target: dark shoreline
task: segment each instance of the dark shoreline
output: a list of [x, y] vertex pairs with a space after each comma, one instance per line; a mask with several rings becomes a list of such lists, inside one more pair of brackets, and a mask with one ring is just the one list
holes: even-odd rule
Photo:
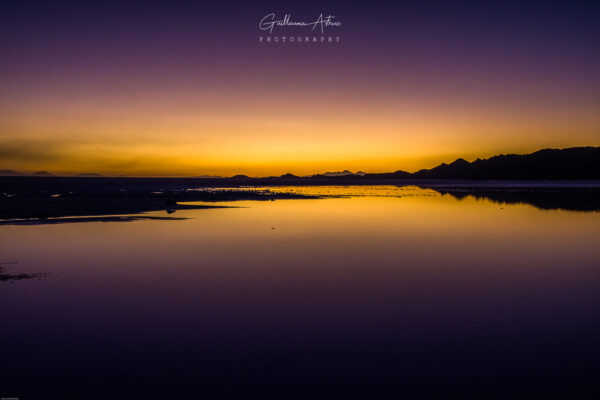
[[207, 189], [193, 181], [135, 178], [106, 178], [0, 177], [0, 220], [35, 220], [36, 224], [53, 222], [48, 218], [99, 216], [136, 214], [153, 211], [164, 211], [170, 214], [179, 210], [218, 208], [226, 207], [222, 205], [208, 205], [184, 204], [191, 202], [220, 202], [244, 200], [264, 200], [310, 198], [318, 197], [291, 193], [278, 193], [265, 190], [193, 190], [199, 188]]
[[0, 177], [0, 220], [5, 220], [0, 225], [6, 225], [9, 220], [31, 220], [37, 224], [54, 222], [48, 218], [102, 216], [136, 214], [151, 211], [165, 211], [170, 214], [178, 210], [212, 208], [221, 206], [184, 204], [190, 202], [224, 202], [246, 200], [310, 199], [322, 197], [295, 193], [270, 191], [267, 187], [318, 186], [415, 186], [425, 189], [432, 189], [444, 195], [450, 195], [459, 199], [469, 196], [488, 199], [501, 204], [529, 204], [541, 209], [559, 209], [575, 211], [600, 211], [600, 181], [502, 181], [410, 179], [367, 179], [361, 177], [300, 178], [296, 177], [264, 178], [140, 178], [70, 177]]
[[[130, 216], [124, 215], [119, 216], [100, 216], [78, 217], [62, 217], [46, 219], [16, 219], [0, 220], [0, 226], [7, 225], [52, 225], [70, 223], [101, 222], [130, 222], [142, 220], [184, 220], [188, 218], [172, 217], [165, 217], [136, 215]], [[223, 208], [221, 207], [201, 207], [204, 208]]]
[[301, 177], [285, 175], [281, 177], [265, 177], [261, 178], [245, 177], [213, 178], [183, 177], [72, 177], [50, 176], [45, 177], [27, 176], [0, 176], [0, 193], [13, 191], [24, 192], [40, 192], [45, 190], [74, 191], [94, 191], [100, 188], [104, 192], [123, 189], [150, 190], [179, 190], [193, 188], [231, 188], [254, 187], [291, 186], [364, 186], [391, 185], [406, 186], [411, 185], [471, 187], [480, 186], [548, 187], [600, 187], [600, 179], [553, 179], [533, 180], [481, 179], [420, 178], [372, 177], [351, 175], [330, 177], [322, 176]]

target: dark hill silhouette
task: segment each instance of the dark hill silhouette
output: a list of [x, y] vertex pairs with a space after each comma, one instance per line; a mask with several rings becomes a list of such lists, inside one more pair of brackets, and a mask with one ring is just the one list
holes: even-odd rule
[[[543, 149], [530, 154], [520, 155], [515, 154], [499, 155], [486, 159], [480, 159], [470, 162], [460, 158], [449, 164], [443, 163], [431, 169], [425, 169], [412, 173], [400, 170], [387, 173], [367, 173], [362, 177], [366, 180], [395, 179], [452, 179], [493, 180], [571, 180], [600, 179], [600, 147], [576, 147], [563, 149]], [[356, 175], [332, 176], [319, 174], [312, 177], [320, 179], [327, 178], [336, 180], [354, 178], [358, 182], [361, 177]]]
[[349, 175], [353, 176], [360, 175], [360, 176], [365, 175], [365, 172], [359, 171], [355, 173], [352, 172], [348, 170], [342, 170], [344, 171], [326, 172], [318, 175], [326, 176], [330, 177], [339, 176], [345, 176]]
[[[383, 183], [389, 180], [429, 180], [433, 179], [476, 180], [600, 180], [600, 147], [574, 147], [562, 149], [544, 149], [525, 155], [511, 154], [498, 155], [485, 159], [478, 159], [472, 162], [459, 158], [449, 164], [443, 163], [431, 169], [425, 169], [412, 173], [401, 170], [384, 173], [353, 173], [347, 170], [339, 172], [330, 172], [308, 176], [299, 176], [289, 173], [278, 176], [258, 178], [240, 174], [227, 178], [207, 176], [202, 177], [204, 185], [221, 186], [231, 184], [273, 185], [320, 184], [336, 183], [351, 184], [362, 184]], [[20, 175], [16, 171], [2, 169], [0, 176]], [[39, 177], [48, 177], [55, 176], [45, 171], [40, 171], [31, 175]], [[79, 177], [101, 177], [97, 174], [80, 174]]]
[[470, 163], [460, 158], [450, 164], [442, 164], [434, 168], [421, 170], [411, 175], [417, 178], [440, 179], [465, 179], [488, 180], [543, 180], [600, 179], [600, 147], [576, 147], [564, 149], [543, 149], [530, 154], [522, 155], [511, 154], [507, 155], [499, 155], [486, 159], [478, 159]]
[[102, 175], [98, 173], [80, 173], [82, 174], [78, 174], [77, 177], [102, 177]]
[[388, 173], [368, 173], [362, 176], [367, 179], [371, 178], [380, 179], [378, 178], [393, 179], [405, 179], [412, 178], [413, 174], [410, 173], [402, 170], [399, 170], [394, 172]]
[[16, 171], [12, 170], [0, 170], [0, 176], [21, 176], [22, 174]]

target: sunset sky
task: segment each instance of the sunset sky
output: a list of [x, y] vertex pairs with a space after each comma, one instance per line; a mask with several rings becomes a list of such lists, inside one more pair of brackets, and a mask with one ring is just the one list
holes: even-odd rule
[[[470, 159], [502, 153], [524, 153], [547, 147], [600, 146], [600, 3], [596, 2], [406, 2], [315, 2], [214, 2], [213, 6], [205, 2], [43, 2], [9, 1], [0, 6], [0, 168], [22, 171], [46, 170], [58, 174], [93, 172], [105, 174], [176, 176], [249, 174], [254, 176], [277, 175], [287, 172], [301, 175], [344, 169], [377, 172], [426, 168], [461, 157]], [[340, 36], [340, 43], [259, 43], [259, 37], [269, 35], [258, 29], [259, 20], [271, 11], [280, 19], [287, 13], [293, 20], [314, 21], [321, 14], [330, 14], [343, 24], [339, 28], [327, 27], [323, 35], [304, 27], [276, 27], [271, 36]]]

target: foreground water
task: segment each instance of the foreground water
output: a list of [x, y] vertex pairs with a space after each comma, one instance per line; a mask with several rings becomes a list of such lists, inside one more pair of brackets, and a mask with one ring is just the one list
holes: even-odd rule
[[[274, 189], [332, 196], [324, 199], [257, 201], [223, 203], [236, 208], [177, 211], [174, 215], [188, 219], [168, 221], [96, 222], [53, 225], [0, 227], [1, 261], [8, 273], [49, 273], [39, 278], [0, 282], [2, 341], [0, 396], [24, 398], [173, 396], [187, 394], [280, 393], [312, 396], [325, 393], [390, 392], [418, 395], [458, 390], [586, 396], [596, 392], [600, 350], [600, 213], [538, 209], [526, 204], [504, 204], [468, 197], [462, 199], [412, 187], [305, 187]], [[165, 216], [164, 211], [147, 215]]]

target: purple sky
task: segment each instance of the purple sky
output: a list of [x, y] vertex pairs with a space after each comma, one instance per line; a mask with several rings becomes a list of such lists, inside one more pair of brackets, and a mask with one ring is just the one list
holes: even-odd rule
[[[166, 174], [316, 172], [320, 169], [353, 168], [370, 170], [417, 169], [457, 156], [473, 157], [501, 152], [521, 152], [549, 146], [600, 145], [600, 5], [589, 2], [438, 2], [401, 2], [395, 5], [376, 2], [295, 2], [252, 2], [179, 3], [169, 2], [104, 2], [3, 3], [0, 45], [4, 60], [0, 64], [0, 140], [1, 168], [78, 172], [88, 168], [106, 173]], [[259, 19], [272, 11], [280, 19], [288, 12], [294, 20], [314, 21], [321, 13], [334, 15], [343, 25], [326, 29], [324, 36], [340, 36], [340, 43], [260, 43]], [[271, 36], [313, 36], [309, 28], [278, 27]]]

